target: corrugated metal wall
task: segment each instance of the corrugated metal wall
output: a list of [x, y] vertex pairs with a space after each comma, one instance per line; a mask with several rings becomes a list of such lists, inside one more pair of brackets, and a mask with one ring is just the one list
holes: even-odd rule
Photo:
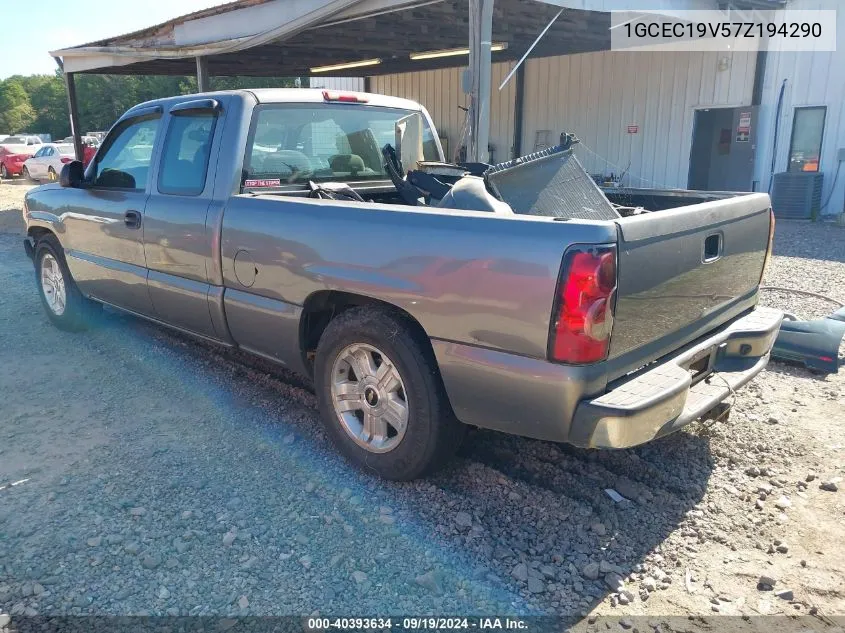
[[[465, 122], [465, 112], [459, 108], [467, 106], [467, 98], [462, 89], [462, 68], [447, 69], [371, 77], [370, 91], [377, 93], [411, 99], [422, 103], [429, 112], [441, 136], [448, 137], [448, 154], [453, 157], [459, 146]], [[515, 79], [511, 79], [501, 92], [497, 88], [514, 64], [510, 62], [492, 64], [491, 119], [490, 142], [494, 147], [494, 160], [499, 161], [510, 158], [513, 144]]]
[[325, 77], [317, 75], [318, 76], [311, 76], [309, 82], [309, 86], [313, 88], [320, 88], [332, 90], [364, 91], [364, 79], [360, 77]]
[[[608, 51], [530, 60], [526, 64], [526, 78], [522, 144], [523, 154], [534, 150], [538, 131], [549, 130], [548, 139], [553, 145], [561, 131], [572, 131], [584, 141], [578, 156], [590, 172], [618, 173], [629, 167], [625, 183], [634, 186], [686, 187], [695, 107], [750, 105], [757, 53], [739, 52], [731, 54], [691, 52], [657, 53]], [[427, 107], [440, 131], [449, 137], [450, 154], [454, 152], [462, 131], [465, 115], [457, 106], [466, 106], [466, 98], [461, 89], [461, 68], [372, 77], [371, 91], [414, 99]], [[498, 86], [512, 67], [512, 63], [493, 64], [490, 141], [495, 147], [496, 162], [512, 156], [515, 78], [499, 93]], [[627, 125], [638, 125], [637, 134], [628, 134]], [[720, 58], [728, 56], [727, 66], [720, 70]]]
[[[694, 112], [697, 107], [747, 105], [751, 103], [756, 53], [740, 52], [729, 54], [720, 71], [721, 52], [604, 52], [529, 60], [527, 64], [523, 146], [526, 153], [534, 148], [538, 131], [548, 129], [553, 143], [561, 131], [574, 132], [583, 142], [576, 152], [587, 170], [593, 173], [618, 174], [628, 168], [624, 183], [632, 186], [687, 187]], [[638, 126], [638, 133], [628, 133], [628, 125]]]
[[[777, 101], [782, 83], [786, 79], [781, 114], [777, 122], [778, 130], [774, 173], [786, 171], [795, 107], [823, 105], [827, 107], [823, 135], [820, 169], [824, 174], [822, 202], [827, 204], [821, 210], [822, 215], [833, 215], [845, 212], [845, 166], [838, 163], [839, 148], [845, 148], [845, 49], [840, 43], [836, 52], [778, 52], [774, 47], [768, 55], [763, 89], [755, 176], [763, 190], [769, 188]], [[837, 9], [837, 34], [845, 33], [845, 13], [838, 2], [821, 0], [795, 0], [789, 4], [789, 9]], [[840, 172], [834, 189], [837, 167]]]

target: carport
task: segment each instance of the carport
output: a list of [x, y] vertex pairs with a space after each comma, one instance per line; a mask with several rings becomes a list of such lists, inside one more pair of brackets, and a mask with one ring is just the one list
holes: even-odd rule
[[[618, 8], [612, 0], [494, 0], [329, 0], [240, 0], [180, 17], [154, 27], [51, 53], [64, 71], [69, 101], [72, 134], [81, 157], [81, 142], [74, 78], [77, 73], [188, 75], [196, 73], [199, 91], [207, 90], [212, 75], [273, 76], [370, 76], [453, 67], [469, 67], [463, 86], [470, 98], [467, 144], [469, 159], [484, 160], [487, 146], [492, 62], [519, 60], [530, 51], [532, 58], [609, 49], [610, 9]], [[522, 82], [520, 70], [510, 81]], [[517, 120], [521, 103], [516, 102]]]

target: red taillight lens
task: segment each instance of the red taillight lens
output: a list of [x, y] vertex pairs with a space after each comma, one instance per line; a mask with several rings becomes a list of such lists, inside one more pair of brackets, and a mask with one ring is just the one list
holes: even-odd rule
[[766, 254], [764, 260], [763, 266], [761, 271], [759, 283], [762, 284], [765, 274], [771, 260], [775, 230], [775, 216], [772, 208], [769, 210], [770, 216], [770, 223], [768, 240]]
[[597, 247], [592, 249], [580, 248], [571, 249], [564, 257], [563, 274], [558, 286], [558, 296], [550, 336], [549, 355], [551, 360], [576, 364], [583, 364], [601, 361], [607, 357], [613, 320], [614, 294], [616, 287], [616, 247]]
[[63, 157], [60, 159], [61, 163], [65, 164], [69, 163], [74, 159], [70, 157]]
[[343, 93], [335, 91], [324, 90], [322, 94], [325, 101], [345, 102], [352, 103], [365, 103], [369, 101], [366, 97], [350, 93]]

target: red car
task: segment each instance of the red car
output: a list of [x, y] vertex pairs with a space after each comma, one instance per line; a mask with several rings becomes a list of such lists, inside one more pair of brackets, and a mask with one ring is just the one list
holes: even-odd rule
[[38, 137], [26, 136], [13, 136], [3, 139], [0, 143], [0, 178], [7, 179], [21, 174], [23, 167], [23, 163], [28, 159], [40, 148], [43, 143]]

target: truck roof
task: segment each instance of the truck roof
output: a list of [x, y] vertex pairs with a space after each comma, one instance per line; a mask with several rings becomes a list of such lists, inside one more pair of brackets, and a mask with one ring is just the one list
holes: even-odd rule
[[252, 95], [260, 104], [285, 103], [322, 103], [326, 101], [324, 91], [346, 95], [354, 95], [365, 101], [366, 105], [418, 111], [422, 110], [422, 106], [417, 102], [406, 99], [378, 94], [341, 90], [334, 90], [318, 88], [265, 88], [263, 89], [244, 89], [187, 94], [153, 100], [135, 105], [130, 111], [140, 108], [156, 105], [174, 104], [179, 102], [203, 98], [212, 98], [219, 95]]

